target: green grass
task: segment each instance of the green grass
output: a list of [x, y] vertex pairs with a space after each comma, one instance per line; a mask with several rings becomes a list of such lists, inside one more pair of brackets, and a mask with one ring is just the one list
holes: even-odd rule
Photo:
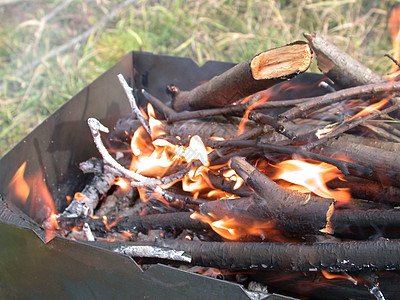
[[[240, 62], [263, 50], [283, 45], [303, 38], [303, 32], [318, 32], [379, 73], [385, 75], [392, 63], [382, 55], [391, 52], [391, 41], [386, 29], [389, 9], [396, 1], [359, 1], [352, 0], [309, 1], [221, 1], [174, 1], [170, 0], [148, 1], [138, 1], [119, 12], [116, 18], [76, 45], [42, 62], [30, 70], [18, 76], [18, 71], [31, 62], [70, 40], [94, 25], [122, 1], [98, 0], [86, 1], [74, 0], [58, 14], [44, 22], [43, 21], [56, 6], [67, 1], [41, 1], [23, 1], [13, 5], [0, 7], [0, 85], [0, 156], [4, 153], [62, 104], [119, 60], [123, 55], [132, 50], [150, 51], [154, 53], [190, 57], [201, 65], [208, 60], [216, 60]], [[318, 72], [314, 63], [310, 71]]]

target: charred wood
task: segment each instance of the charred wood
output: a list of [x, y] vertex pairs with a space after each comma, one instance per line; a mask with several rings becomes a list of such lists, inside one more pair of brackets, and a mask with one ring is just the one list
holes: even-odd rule
[[[312, 271], [325, 270], [336, 272], [346, 272], [366, 270], [400, 270], [400, 242], [396, 240], [379, 239], [370, 241], [355, 241], [336, 243], [320, 243], [306, 244], [284, 243], [270, 243], [214, 242], [209, 242], [165, 240], [158, 240], [148, 245], [183, 251], [190, 257], [192, 265], [235, 270], [239, 269], [279, 270], [308, 272]], [[139, 243], [121, 243], [99, 242], [85, 242], [113, 251], [123, 246], [129, 246], [144, 245]]]
[[353, 198], [363, 199], [368, 200], [379, 203], [383, 203], [388, 204], [394, 206], [400, 206], [400, 190], [398, 187], [385, 185], [372, 181], [367, 180], [363, 180], [360, 178], [352, 177], [354, 178], [345, 178], [345, 181], [338, 179], [332, 180], [327, 183], [328, 188], [336, 189], [339, 188], [346, 188], [350, 189], [351, 194]]
[[103, 219], [87, 217], [67, 217], [59, 216], [58, 221], [59, 227], [63, 229], [71, 229], [74, 227], [82, 228], [83, 224], [88, 224], [91, 230], [95, 232], [107, 233], [110, 232], [146, 232], [147, 230], [163, 228], [184, 229], [200, 230], [209, 229], [208, 225], [198, 220], [190, 219], [191, 212], [177, 212], [175, 213], [166, 213], [137, 216], [132, 216], [120, 218], [108, 218], [106, 222]]

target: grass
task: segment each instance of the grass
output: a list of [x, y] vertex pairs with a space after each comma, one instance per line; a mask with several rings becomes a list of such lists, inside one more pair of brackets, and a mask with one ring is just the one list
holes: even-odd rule
[[[27, 71], [21, 72], [24, 67], [98, 23], [104, 15], [109, 14], [116, 6], [124, 1], [99, 0], [51, 1], [40, 0], [36, 1], [21, 1], [14, 4], [0, 7], [0, 156], [67, 100], [118, 61], [123, 55], [132, 50], [150, 51], [154, 53], [190, 57], [201, 65], [208, 60], [216, 60], [240, 62], [263, 50], [279, 46], [303, 38], [303, 32], [318, 32], [379, 73], [384, 75], [390, 68], [391, 62], [382, 55], [392, 52], [391, 41], [387, 31], [387, 19], [391, 6], [397, 1], [367, 1], [345, 0], [319, 1], [315, 0], [301, 1], [286, 1], [282, 0], [258, 1], [254, 0], [222, 1], [179, 0], [137, 1], [121, 10], [115, 18], [96, 30], [88, 37], [64, 51], [42, 61]], [[65, 5], [58, 14], [52, 15], [52, 11], [61, 4]], [[314, 63], [310, 71], [318, 72]]]

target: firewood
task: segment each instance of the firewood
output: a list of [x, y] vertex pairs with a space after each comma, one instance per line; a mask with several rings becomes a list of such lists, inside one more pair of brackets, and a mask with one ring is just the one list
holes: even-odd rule
[[350, 87], [374, 83], [379, 83], [385, 81], [381, 76], [377, 74], [331, 43], [319, 34], [314, 33], [310, 34], [305, 33], [304, 36], [308, 40], [313, 51], [316, 55], [317, 63], [320, 70], [334, 82], [342, 87]]
[[393, 186], [384, 185], [380, 183], [359, 178], [350, 176], [344, 178], [345, 181], [338, 179], [331, 180], [327, 183], [327, 187], [332, 189], [343, 188], [348, 188], [353, 198], [363, 199], [379, 203], [383, 203], [388, 204], [394, 206], [400, 206], [400, 188]]
[[173, 108], [178, 111], [189, 110], [195, 110], [214, 107], [222, 107], [261, 90], [266, 89], [276, 84], [307, 70], [311, 62], [312, 55], [310, 48], [307, 43], [301, 42], [296, 42], [288, 45], [263, 52], [246, 61], [239, 64], [222, 74], [201, 85], [190, 91], [180, 92], [174, 95], [173, 104]]
[[353, 143], [351, 140], [345, 143], [343, 139], [332, 139], [313, 149], [313, 152], [334, 157], [346, 156], [351, 161], [369, 166], [372, 168], [375, 178], [391, 178], [394, 185], [399, 186], [400, 172], [400, 161], [399, 157], [395, 152], [383, 150], [372, 147], [359, 143]]
[[169, 240], [156, 240], [152, 243], [116, 243], [98, 241], [85, 243], [98, 246], [115, 252], [122, 247], [137, 246], [144, 245], [184, 251], [191, 259], [192, 265], [235, 270], [257, 270], [281, 270], [306, 272], [324, 270], [335, 272], [345, 272], [367, 270], [400, 270], [400, 241], [381, 239], [366, 241], [351, 241], [347, 242], [302, 244], [296, 243], [274, 243], [266, 242], [262, 243], [224, 242], [212, 242]]
[[287, 221], [290, 222], [290, 228], [299, 231], [313, 231], [332, 232], [330, 218], [334, 210], [334, 200], [319, 197], [308, 194], [304, 194], [281, 187], [274, 182], [256, 168], [241, 158], [235, 157], [231, 159], [231, 166], [236, 172], [255, 192], [260, 197], [254, 197], [255, 202], [263, 210], [265, 214], [277, 220], [284, 228]]
[[299, 104], [285, 112], [279, 115], [279, 119], [284, 120], [290, 120], [302, 115], [310, 114], [313, 111], [321, 107], [335, 103], [343, 100], [358, 97], [370, 96], [369, 97], [380, 95], [387, 94], [400, 91], [400, 82], [382, 82], [384, 83], [371, 84], [348, 88], [320, 96], [302, 99]]
[[189, 229], [196, 230], [209, 229], [208, 225], [198, 220], [190, 219], [191, 212], [178, 212], [176, 213], [165, 213], [137, 216], [132, 216], [120, 218], [108, 218], [106, 224], [101, 218], [79, 217], [73, 217], [69, 218], [61, 216], [58, 220], [59, 227], [63, 229], [71, 229], [74, 227], [82, 228], [83, 224], [88, 224], [92, 231], [103, 233], [112, 232], [144, 232], [151, 229], [167, 228], [180, 229]]
[[258, 148], [273, 152], [279, 153], [292, 154], [297, 154], [301, 156], [328, 163], [333, 165], [337, 167], [344, 175], [349, 175], [349, 169], [352, 169], [356, 171], [367, 175], [371, 175], [372, 170], [369, 166], [365, 166], [327, 156], [305, 150], [300, 147], [294, 146], [277, 145], [264, 143], [260, 143], [256, 140], [244, 140], [234, 139], [236, 140], [218, 141], [205, 141], [205, 144], [215, 147], [222, 146], [220, 145], [226, 146], [230, 145], [231, 146], [239, 147]]

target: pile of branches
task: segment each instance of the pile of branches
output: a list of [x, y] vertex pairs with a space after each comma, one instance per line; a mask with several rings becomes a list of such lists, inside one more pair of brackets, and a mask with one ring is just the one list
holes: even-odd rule
[[[82, 164], [82, 170], [95, 174], [92, 180], [57, 218], [57, 230], [65, 232], [76, 226], [84, 231], [84, 239], [101, 246], [135, 257], [164, 259], [199, 266], [227, 269], [254, 269], [304, 272], [322, 270], [337, 272], [400, 270], [400, 243], [398, 231], [400, 224], [400, 211], [396, 208], [400, 200], [400, 159], [396, 153], [400, 148], [400, 136], [398, 115], [400, 83], [381, 77], [317, 34], [305, 34], [307, 42], [298, 42], [261, 53], [190, 91], [180, 91], [178, 86], [167, 86], [169, 101], [161, 101], [144, 90], [137, 90], [128, 86], [123, 77], [118, 75], [133, 110], [131, 115], [120, 119], [108, 137], [108, 146], [118, 150], [119, 155], [110, 155], [101, 138], [101, 133], [110, 131], [92, 117], [88, 123], [102, 159], [94, 159]], [[204, 165], [205, 158], [197, 156], [173, 168], [164, 176], [157, 178], [142, 175], [128, 169], [132, 154], [127, 151], [134, 132], [141, 126], [148, 134], [149, 141], [163, 139], [175, 145], [188, 146], [193, 136], [200, 136], [205, 145], [213, 148], [206, 159], [211, 167], [227, 163], [245, 183], [238, 189], [218, 171], [208, 171], [208, 178], [213, 187], [235, 195], [236, 199], [221, 199], [212, 201], [183, 192], [175, 182], [192, 170]], [[333, 198], [323, 198], [311, 193], [301, 193], [279, 185], [267, 175], [268, 170], [258, 162], [265, 161], [271, 164], [293, 158], [317, 161], [335, 165], [342, 173], [341, 180], [337, 179], [327, 182], [330, 189], [348, 188], [353, 198], [344, 204]], [[311, 62], [313, 52], [316, 56], [318, 66], [324, 75], [312, 86], [300, 88], [324, 93], [313, 97], [277, 100], [275, 96], [293, 87], [288, 80], [307, 70]], [[116, 214], [108, 200], [116, 177], [127, 178], [130, 183], [129, 193], [124, 192], [124, 214]], [[153, 136], [146, 117], [137, 106], [135, 96], [144, 98], [155, 107], [165, 134]], [[234, 219], [240, 224], [233, 228], [241, 233], [239, 241], [229, 241], [215, 234], [215, 220]], [[129, 238], [113, 243], [98, 240], [101, 234], [130, 232]], [[258, 237], [246, 230], [246, 225], [257, 223], [265, 223]], [[138, 205], [133, 200], [137, 195], [137, 187], [151, 201]], [[379, 103], [380, 108], [366, 114], [355, 114], [366, 108]], [[158, 235], [142, 240], [138, 237], [152, 230]], [[92, 218], [108, 213], [108, 219]], [[217, 140], [213, 136], [225, 138]]]

